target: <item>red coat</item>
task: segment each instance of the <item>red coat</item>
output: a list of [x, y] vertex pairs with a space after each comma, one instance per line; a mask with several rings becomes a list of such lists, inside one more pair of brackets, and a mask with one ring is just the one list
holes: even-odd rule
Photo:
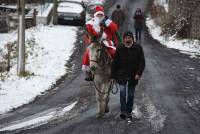
[[[105, 21], [105, 25], [103, 33], [101, 38], [105, 39], [107, 39], [103, 41], [105, 46], [106, 46], [108, 52], [112, 58], [115, 56], [115, 51], [116, 49], [113, 45], [112, 40], [114, 43], [114, 45], [118, 45], [119, 41], [118, 43], [118, 37], [117, 39], [116, 32], [118, 31], [118, 27], [117, 26], [114, 22], [109, 19], [108, 19]], [[100, 25], [96, 25], [94, 21], [94, 19], [91, 20], [86, 23], [86, 27], [87, 31], [91, 36], [96, 37], [100, 36]], [[89, 49], [86, 49], [86, 50], [83, 56], [82, 65], [82, 70], [87, 70], [87, 72], [90, 68], [89, 67], [90, 63], [89, 56]], [[90, 44], [89, 42], [88, 44]]]
[[[112, 21], [113, 20], [107, 19], [105, 22], [105, 26], [103, 35], [102, 35], [103, 37], [101, 38], [107, 39], [113, 41], [115, 45], [118, 45], [119, 42], [117, 37], [116, 34], [117, 30], [118, 32], [118, 28], [117, 24]], [[100, 25], [97, 25], [97, 27], [94, 23], [94, 19], [91, 20], [86, 23], [86, 28], [89, 34], [93, 36], [100, 36]]]

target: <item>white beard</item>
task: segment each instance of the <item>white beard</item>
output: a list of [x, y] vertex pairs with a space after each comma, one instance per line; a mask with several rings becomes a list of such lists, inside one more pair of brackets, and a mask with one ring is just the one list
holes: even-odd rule
[[[100, 24], [104, 18], [105, 17], [98, 18], [100, 17], [94, 17], [93, 27], [96, 32], [100, 32], [101, 30]], [[102, 40], [107, 38], [107, 36], [105, 32], [103, 32], [101, 39]]]
[[94, 18], [93, 28], [94, 28], [96, 32], [100, 32], [101, 28], [100, 25], [101, 19], [100, 19], [97, 17]]

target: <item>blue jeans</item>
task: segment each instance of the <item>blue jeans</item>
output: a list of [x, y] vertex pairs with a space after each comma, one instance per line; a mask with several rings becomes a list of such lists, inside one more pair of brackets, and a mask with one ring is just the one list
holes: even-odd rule
[[142, 29], [140, 28], [135, 28], [135, 33], [136, 41], [139, 41], [137, 40], [141, 41], [141, 37]]
[[128, 84], [127, 86], [127, 84], [121, 85], [122, 84], [119, 85], [120, 91], [120, 98], [121, 108], [121, 112], [126, 113], [131, 113], [133, 108], [134, 101], [134, 97], [135, 89], [136, 85], [132, 85]]

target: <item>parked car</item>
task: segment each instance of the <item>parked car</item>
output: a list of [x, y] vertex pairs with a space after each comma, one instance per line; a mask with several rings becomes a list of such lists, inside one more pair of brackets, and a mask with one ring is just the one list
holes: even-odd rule
[[59, 3], [58, 6], [57, 13], [58, 11], [58, 24], [62, 24], [79, 25], [84, 25], [85, 23], [86, 12], [82, 5], [81, 4], [81, 3], [73, 1], [63, 1]]

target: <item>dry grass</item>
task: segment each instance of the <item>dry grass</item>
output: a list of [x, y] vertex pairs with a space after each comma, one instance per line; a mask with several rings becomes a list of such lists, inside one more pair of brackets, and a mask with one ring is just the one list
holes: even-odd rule
[[165, 11], [165, 10], [164, 6], [158, 5], [153, 5], [151, 11], [151, 15], [154, 20], [156, 24], [160, 26], [162, 30], [162, 33], [160, 34], [165, 35], [171, 35], [175, 34], [175, 31], [173, 30], [174, 28], [174, 22], [175, 18]]

